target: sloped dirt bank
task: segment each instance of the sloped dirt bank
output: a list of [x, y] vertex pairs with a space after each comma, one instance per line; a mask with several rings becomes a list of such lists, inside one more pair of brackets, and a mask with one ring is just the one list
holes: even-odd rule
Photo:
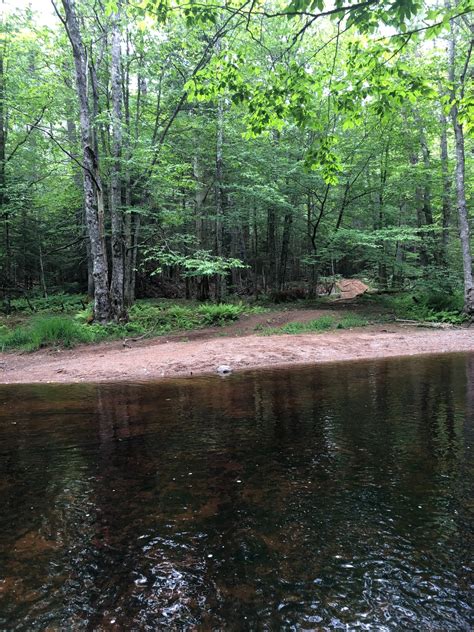
[[318, 364], [328, 362], [452, 352], [474, 352], [474, 329], [442, 330], [410, 329], [390, 325], [312, 334], [260, 336], [255, 335], [210, 337], [206, 339], [161, 339], [142, 341], [126, 346], [118, 342], [66, 351], [52, 351], [29, 354], [0, 354], [0, 381], [5, 384], [22, 383], [63, 383], [119, 381], [135, 381], [201, 374], [214, 372], [219, 365], [230, 365], [234, 371], [250, 368], [304, 364]]

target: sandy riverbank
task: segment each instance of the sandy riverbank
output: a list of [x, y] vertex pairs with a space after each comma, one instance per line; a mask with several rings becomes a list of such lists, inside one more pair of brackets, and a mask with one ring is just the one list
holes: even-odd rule
[[22, 383], [55, 383], [131, 381], [213, 373], [219, 365], [230, 365], [234, 371], [262, 367], [325, 363], [330, 362], [452, 352], [474, 352], [474, 329], [432, 330], [385, 325], [351, 330], [332, 331], [316, 334], [262, 336], [253, 335], [220, 337], [215, 335], [206, 339], [168, 340], [162, 338], [137, 342], [125, 347], [121, 341], [94, 346], [85, 346], [71, 350], [37, 352], [32, 354], [0, 353], [0, 381], [5, 384]]

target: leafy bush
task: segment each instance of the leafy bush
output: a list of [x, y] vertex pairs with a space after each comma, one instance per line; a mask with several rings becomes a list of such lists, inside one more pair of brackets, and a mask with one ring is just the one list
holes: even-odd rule
[[146, 333], [141, 325], [137, 323], [127, 322], [129, 323], [110, 323], [106, 325], [95, 323], [85, 326], [89, 334], [91, 342], [98, 342], [109, 339], [113, 339], [137, 336]]
[[163, 325], [167, 326], [171, 329], [186, 329], [195, 327], [199, 321], [195, 312], [191, 308], [175, 305], [169, 308], [163, 315]]
[[421, 297], [423, 303], [429, 308], [437, 312], [449, 311], [450, 312], [462, 312], [464, 304], [464, 300], [462, 292], [455, 292], [451, 294], [447, 294], [438, 292], [432, 292]]
[[147, 330], [156, 334], [169, 332], [175, 330], [194, 329], [205, 326], [221, 326], [237, 320], [244, 314], [255, 313], [261, 313], [265, 311], [262, 307], [256, 306], [250, 307], [241, 303], [235, 304], [217, 304], [183, 305], [169, 304], [165, 302], [152, 304], [143, 302], [138, 302], [130, 310], [130, 320], [138, 323]]
[[76, 320], [76, 321], [84, 324], [92, 322], [93, 318], [93, 310], [92, 306], [89, 306], [77, 312], [74, 316], [74, 320]]
[[447, 323], [455, 325], [460, 324], [468, 320], [469, 317], [465, 314], [458, 311], [451, 311], [447, 310], [439, 311], [430, 310], [427, 314], [424, 320], [431, 322], [440, 322]]
[[198, 308], [198, 312], [203, 321], [207, 325], [221, 325], [238, 320], [244, 311], [244, 306], [240, 304], [235, 305], [231, 304], [209, 304], [207, 305], [202, 305]]
[[467, 317], [463, 312], [463, 295], [461, 291], [442, 292], [438, 289], [429, 289], [428, 284], [422, 283], [418, 292], [416, 287], [412, 291], [394, 295], [370, 296], [363, 296], [362, 301], [377, 303], [392, 310], [396, 318], [406, 319], [418, 321], [443, 322], [454, 324], [460, 324], [466, 321]]
[[458, 324], [466, 321], [466, 316], [462, 313], [463, 301], [462, 295], [453, 295], [449, 296], [440, 294], [428, 294], [416, 296], [413, 293], [392, 298], [391, 304], [397, 317], [419, 321], [440, 322], [448, 322], [454, 324]]
[[178, 305], [154, 304], [156, 305], [136, 303], [130, 310], [129, 314], [131, 321], [139, 325], [146, 331], [150, 333], [161, 334], [175, 330], [188, 329], [192, 329], [199, 325], [199, 321], [193, 308]]

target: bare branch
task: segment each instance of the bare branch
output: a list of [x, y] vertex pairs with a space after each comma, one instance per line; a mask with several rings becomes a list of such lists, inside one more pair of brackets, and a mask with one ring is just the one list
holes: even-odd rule
[[20, 147], [26, 143], [34, 128], [35, 129], [42, 119], [47, 107], [45, 104], [42, 109], [40, 114], [33, 124], [29, 126], [29, 128], [26, 133], [26, 134], [22, 140], [18, 142], [10, 154], [6, 157], [5, 162], [7, 162], [12, 159], [15, 154]]

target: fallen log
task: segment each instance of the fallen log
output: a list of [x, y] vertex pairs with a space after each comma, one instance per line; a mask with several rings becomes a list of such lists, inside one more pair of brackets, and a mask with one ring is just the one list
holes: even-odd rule
[[424, 327], [444, 329], [456, 328], [457, 326], [451, 323], [438, 322], [426, 321], [421, 321], [405, 319], [395, 319], [395, 322], [402, 324], [410, 325], [414, 325], [420, 327]]

